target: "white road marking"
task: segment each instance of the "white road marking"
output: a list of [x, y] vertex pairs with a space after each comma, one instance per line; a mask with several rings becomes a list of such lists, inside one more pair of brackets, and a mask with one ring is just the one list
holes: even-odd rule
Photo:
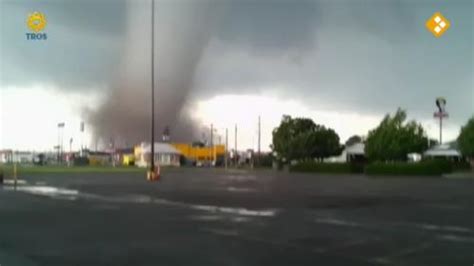
[[[276, 215], [277, 211], [276, 209], [253, 210], [244, 208], [228, 207], [209, 205], [204, 205], [192, 204], [164, 199], [151, 197], [146, 195], [127, 195], [119, 197], [96, 195], [97, 194], [82, 193], [77, 190], [47, 186], [18, 186], [16, 190], [40, 196], [46, 196], [57, 199], [75, 200], [80, 199], [100, 200], [101, 201], [115, 203], [126, 203], [157, 204], [181, 207], [210, 212], [215, 213], [236, 214], [234, 215], [247, 216], [271, 217]], [[13, 187], [7, 187], [8, 190], [13, 190]], [[242, 219], [235, 221], [243, 221]]]
[[474, 230], [470, 230], [472, 229], [462, 227], [449, 225], [445, 226], [430, 224], [413, 224], [413, 225], [422, 229], [434, 231], [448, 231], [462, 233], [474, 233]]
[[258, 190], [251, 188], [243, 188], [231, 187], [227, 187], [226, 190], [232, 192], [255, 192]]
[[327, 218], [316, 218], [315, 222], [320, 223], [335, 225], [341, 226], [358, 227], [362, 226], [362, 224], [357, 223], [349, 221], [339, 219]]
[[4, 189], [9, 190], [15, 190], [24, 192], [36, 195], [44, 196], [48, 196], [54, 198], [71, 200], [75, 200], [79, 194], [80, 193], [76, 190], [66, 189], [48, 186], [17, 186], [16, 188], [12, 187], [7, 187]]
[[383, 264], [388, 264], [393, 265], [394, 258], [395, 259], [400, 258], [409, 255], [426, 249], [432, 246], [434, 244], [431, 242], [426, 242], [421, 244], [398, 250], [395, 252], [389, 255], [381, 257], [377, 257], [370, 260], [370, 261]]
[[[14, 179], [5, 179], [4, 181], [3, 179], [3, 184], [6, 185], [14, 185], [15, 183]], [[22, 185], [27, 184], [27, 181], [22, 179], [17, 179], [17, 185]]]
[[474, 243], [474, 238], [472, 237], [464, 237], [453, 235], [438, 235], [437, 238], [441, 240], [449, 241], [454, 242], [472, 243]]
[[314, 222], [333, 225], [339, 226], [358, 227], [380, 228], [399, 227], [412, 227], [430, 231], [440, 231], [456, 233], [474, 233], [474, 230], [469, 228], [452, 225], [440, 225], [421, 223], [420, 224], [416, 223], [393, 223], [387, 222], [389, 223], [384, 223], [376, 222], [372, 224], [366, 223], [359, 223], [351, 221], [341, 219], [329, 218], [316, 218]]
[[236, 214], [244, 216], [255, 216], [270, 217], [275, 216], [276, 212], [278, 211], [274, 209], [256, 210], [252, 210], [244, 208], [227, 207], [223, 207], [210, 205], [199, 205], [189, 204], [190, 208], [198, 210], [202, 210], [211, 212]]
[[215, 215], [195, 215], [190, 217], [191, 220], [202, 221], [219, 221], [224, 219], [224, 217], [223, 216]]

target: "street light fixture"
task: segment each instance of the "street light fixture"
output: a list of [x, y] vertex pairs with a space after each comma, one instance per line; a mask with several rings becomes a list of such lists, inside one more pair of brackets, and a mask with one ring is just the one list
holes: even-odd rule
[[442, 145], [442, 135], [443, 119], [448, 118], [449, 114], [447, 113], [445, 109], [446, 103], [446, 99], [442, 97], [438, 97], [435, 102], [437, 107], [438, 107], [438, 111], [434, 113], [434, 117], [439, 119], [439, 145]]
[[63, 142], [63, 137], [61, 133], [61, 128], [62, 130], [65, 126], [65, 122], [61, 122], [57, 124], [58, 130], [58, 164], [61, 160], [62, 162], [62, 158]]

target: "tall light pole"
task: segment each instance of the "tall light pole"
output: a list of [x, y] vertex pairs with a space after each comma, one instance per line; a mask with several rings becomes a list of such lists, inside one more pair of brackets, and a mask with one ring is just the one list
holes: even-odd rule
[[213, 130], [213, 125], [211, 122], [210, 133], [210, 145], [211, 151], [210, 149], [211, 155], [211, 167], [214, 162], [214, 151], [213, 138], [213, 134], [214, 128]]
[[59, 165], [60, 159], [60, 123], [57, 124], [58, 131], [57, 134], [58, 132], [57, 137], [57, 162]]
[[65, 126], [65, 123], [63, 122], [61, 122], [57, 124], [58, 130], [58, 162], [63, 160], [62, 159], [61, 156], [62, 158], [63, 142], [63, 137], [61, 133], [61, 128], [62, 130]]
[[235, 135], [234, 139], [235, 145], [235, 157], [234, 155], [235, 159], [235, 164], [237, 167], [238, 160], [237, 155], [238, 157], [237, 146], [237, 124], [235, 124], [235, 133], [234, 131]]
[[260, 164], [261, 150], [261, 118], [259, 115], [258, 120], [258, 159], [257, 157], [258, 162], [256, 163]]
[[225, 132], [225, 169], [227, 169], [228, 165], [228, 130], [226, 127]]
[[150, 168], [147, 177], [150, 181], [157, 179], [155, 171], [156, 170], [155, 165], [154, 155], [155, 151], [154, 143], [155, 141], [154, 137], [155, 133], [155, 116], [154, 111], [155, 107], [154, 98], [154, 88], [155, 84], [154, 73], [155, 75], [154, 66], [154, 12], [155, 6], [154, 0], [152, 0], [151, 7], [151, 139]]
[[214, 128], [213, 130], [213, 125], [211, 122], [210, 133], [210, 145], [212, 148], [213, 144], [213, 134]]
[[85, 126], [83, 120], [80, 124], [81, 140], [81, 144], [80, 157], [82, 157], [84, 152], [84, 132]]

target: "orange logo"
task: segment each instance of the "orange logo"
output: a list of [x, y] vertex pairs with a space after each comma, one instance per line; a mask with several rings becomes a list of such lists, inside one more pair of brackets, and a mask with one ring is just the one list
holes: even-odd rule
[[425, 25], [428, 30], [436, 37], [438, 38], [442, 36], [448, 29], [450, 27], [450, 23], [449, 20], [444, 17], [440, 12], [436, 12], [427, 20]]

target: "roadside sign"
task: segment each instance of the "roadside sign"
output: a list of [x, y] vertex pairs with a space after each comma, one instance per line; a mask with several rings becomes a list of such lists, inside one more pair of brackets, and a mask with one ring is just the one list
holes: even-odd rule
[[433, 116], [436, 118], [444, 118], [449, 117], [449, 114], [445, 112], [435, 112]]

